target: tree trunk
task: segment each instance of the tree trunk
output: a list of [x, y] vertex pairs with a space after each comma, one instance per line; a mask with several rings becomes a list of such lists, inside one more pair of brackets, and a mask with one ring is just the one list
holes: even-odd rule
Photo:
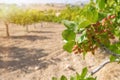
[[41, 21], [41, 27], [43, 27], [43, 23]]
[[37, 28], [35, 24], [32, 25], [34, 25], [34, 29], [36, 29]]
[[29, 32], [29, 27], [28, 26], [24, 26], [26, 27], [26, 31]]
[[5, 21], [6, 33], [7, 37], [10, 37], [9, 30], [8, 22], [7, 24]]

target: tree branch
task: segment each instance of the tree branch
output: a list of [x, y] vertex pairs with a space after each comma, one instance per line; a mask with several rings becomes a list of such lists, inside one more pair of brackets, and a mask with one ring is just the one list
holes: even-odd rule
[[[109, 63], [110, 63], [110, 59], [109, 59], [107, 60], [106, 60], [102, 63], [95, 69], [92, 71], [91, 71], [90, 75], [93, 75], [103, 68], [103, 67]], [[116, 53], [115, 53], [108, 49], [105, 45], [101, 44], [99, 44], [101, 49], [105, 51], [106, 53], [116, 57], [119, 58], [120, 58], [120, 55]], [[120, 60], [118, 59], [116, 59], [115, 62], [119, 62]]]
[[92, 73], [89, 74], [93, 75], [101, 69], [107, 64], [110, 63], [110, 60], [107, 60], [105, 61], [98, 66], [97, 68], [90, 72]]
[[[111, 62], [110, 61], [109, 59], [107, 60], [106, 60], [102, 63], [96, 68], [92, 71], [91, 71], [90, 75], [94, 75], [96, 73], [106, 65]], [[115, 62], [119, 62], [118, 58], [117, 60], [116, 58]]]
[[111, 54], [111, 55], [116, 57], [119, 58], [120, 58], [120, 54], [115, 53], [108, 49], [105, 45], [101, 44], [99, 44], [101, 49], [105, 51], [107, 54]]

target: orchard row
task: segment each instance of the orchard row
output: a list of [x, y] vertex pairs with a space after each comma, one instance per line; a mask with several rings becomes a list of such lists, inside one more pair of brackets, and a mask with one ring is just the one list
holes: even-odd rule
[[77, 6], [73, 7], [67, 6], [67, 7], [60, 11], [50, 10], [46, 11], [42, 11], [33, 9], [25, 9], [14, 6], [10, 6], [12, 7], [7, 8], [9, 7], [5, 8], [7, 7], [0, 9], [0, 21], [3, 21], [6, 27], [7, 36], [9, 36], [9, 25], [10, 23], [19, 25], [24, 26], [26, 27], [26, 31], [27, 30], [27, 26], [30, 25], [42, 22], [50, 22], [61, 23], [61, 21], [66, 19], [69, 20], [73, 20], [75, 17], [76, 16], [79, 14], [81, 9], [79, 8], [81, 7], [75, 7]]
[[73, 20], [75, 17], [76, 16], [79, 14], [80, 8], [78, 7], [72, 7], [68, 6], [64, 9], [60, 11], [51, 10], [45, 11], [36, 10], [30, 9], [24, 9], [17, 7], [13, 6], [15, 7], [12, 6], [12, 7], [6, 9], [6, 8], [1, 9], [0, 12], [0, 19], [5, 22], [10, 23], [21, 25], [26, 26], [24, 25], [29, 25], [41, 22], [58, 22], [58, 23], [65, 19], [68, 20]]

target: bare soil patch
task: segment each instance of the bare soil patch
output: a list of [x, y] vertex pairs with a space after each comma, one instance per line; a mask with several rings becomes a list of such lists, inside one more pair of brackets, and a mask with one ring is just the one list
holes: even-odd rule
[[[62, 31], [65, 29], [63, 25], [52, 23], [43, 23], [43, 27], [41, 27], [41, 24], [36, 24], [36, 28], [35, 29], [33, 25], [29, 26], [29, 33], [26, 32], [24, 27], [20, 26], [12, 25], [10, 25], [10, 33], [11, 37], [9, 38], [5, 38], [5, 28], [3, 24], [1, 22], [0, 29], [0, 75], [0, 80], [51, 80], [51, 77], [55, 76], [56, 77], [60, 77], [61, 75], [65, 75], [68, 77], [71, 75], [75, 75], [76, 71], [80, 73], [83, 67], [84, 68], [86, 65], [89, 69], [89, 71], [93, 70], [94, 69], [103, 61], [109, 56], [107, 55], [106, 55], [102, 52], [98, 50], [97, 50], [95, 55], [93, 55], [89, 53], [86, 55], [86, 59], [84, 61], [81, 54], [79, 55], [69, 54], [62, 49], [63, 43], [61, 35]], [[111, 63], [107, 65], [97, 73], [93, 76], [97, 76], [98, 78], [98, 80], [120, 80], [120, 64], [115, 63]]]

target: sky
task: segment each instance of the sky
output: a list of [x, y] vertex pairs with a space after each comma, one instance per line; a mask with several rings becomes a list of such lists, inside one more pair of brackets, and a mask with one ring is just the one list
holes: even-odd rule
[[32, 3], [74, 3], [79, 1], [82, 2], [88, 2], [90, 0], [0, 0], [0, 3], [8, 3], [9, 4], [14, 3], [19, 4], [23, 3], [27, 4]]

